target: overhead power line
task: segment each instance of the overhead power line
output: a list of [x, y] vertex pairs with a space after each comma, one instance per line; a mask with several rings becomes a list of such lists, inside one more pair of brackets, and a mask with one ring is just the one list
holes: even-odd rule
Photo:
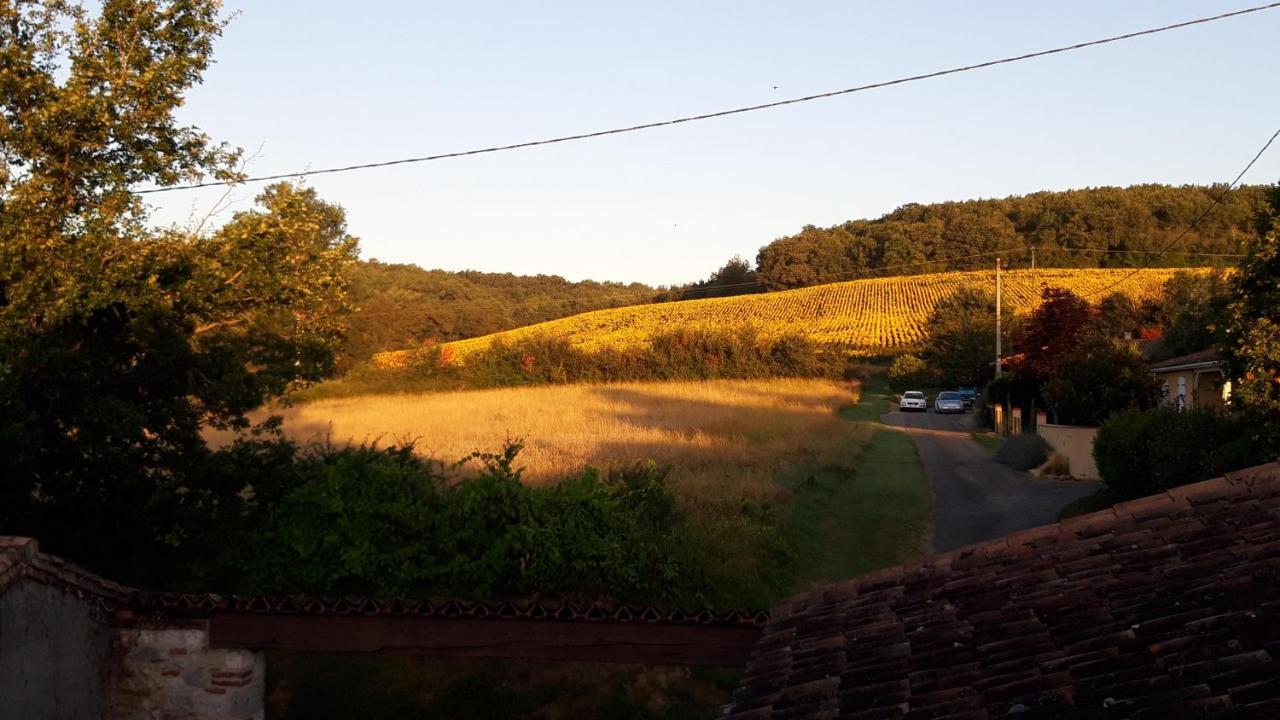
[[[1105, 254], [1120, 254], [1149, 255], [1159, 252], [1154, 250], [1134, 250], [1099, 248], [1052, 247], [1051, 250], [1059, 250], [1069, 252], [1075, 252]], [[1176, 251], [1176, 255], [1195, 257], [1209, 257], [1242, 258], [1247, 256], [1242, 253], [1226, 253], [1183, 251]]]
[[137, 190], [135, 194], [149, 194], [253, 182], [293, 179], [311, 176], [426, 162], [528, 148], [633, 132], [730, 116], [824, 99], [1028, 60], [1190, 27], [1280, 7], [1279, 1], [1225, 13], [1049, 49], [884, 81], [794, 98], [659, 121], [544, 139], [423, 156], [318, 169], [251, 177], [236, 181], [221, 180]]
[[[1153, 261], [1164, 255], [1190, 233], [1210, 214], [1241, 181], [1248, 172], [1265, 153], [1280, 135], [1279, 127], [1269, 138], [1246, 165], [1222, 191], [1212, 198], [1210, 205], [1187, 226], [1182, 232], [1156, 252]], [[1148, 267], [1149, 265], [1136, 267], [1131, 273], [1102, 288], [1083, 294], [1082, 297], [1089, 297], [1109, 290], [1129, 280]]]

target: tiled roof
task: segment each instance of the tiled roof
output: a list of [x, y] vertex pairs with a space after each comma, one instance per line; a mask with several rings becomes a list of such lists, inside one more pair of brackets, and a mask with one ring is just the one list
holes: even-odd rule
[[80, 567], [54, 556], [39, 552], [37, 541], [31, 538], [8, 536], [0, 536], [0, 594], [12, 584], [24, 578], [52, 586], [59, 587], [105, 609], [112, 610], [131, 592], [128, 588], [97, 576]]
[[700, 609], [672, 609], [604, 603], [485, 602], [454, 600], [423, 600], [364, 596], [331, 598], [307, 595], [271, 596], [166, 593], [135, 590], [97, 576], [59, 558], [39, 552], [35, 539], [0, 535], [0, 593], [21, 577], [71, 590], [105, 608], [151, 619], [183, 619], [232, 614], [311, 616], [366, 616], [496, 620], [503, 619], [713, 626], [762, 627], [768, 619], [768, 612], [718, 611]]
[[1234, 717], [1280, 718], [1280, 462], [1230, 475], [876, 573], [793, 598], [775, 609], [726, 714], [734, 718], [986, 718], [990, 717], [1145, 718], [1198, 717], [1222, 712]]
[[1179, 367], [1188, 365], [1207, 364], [1215, 364], [1221, 362], [1216, 350], [1212, 348], [1172, 358], [1155, 363], [1150, 366], [1152, 370], [1158, 370]]
[[257, 596], [204, 594], [175, 594], [134, 591], [124, 599], [120, 608], [140, 615], [173, 618], [207, 616], [211, 614], [262, 614], [269, 615], [431, 617], [458, 619], [511, 619], [584, 622], [610, 622], [726, 626], [763, 626], [769, 619], [766, 611], [755, 612], [665, 609], [654, 606], [639, 606], [593, 603], [489, 602], [450, 600], [439, 601], [366, 597], [343, 597], [331, 598], [305, 595]]

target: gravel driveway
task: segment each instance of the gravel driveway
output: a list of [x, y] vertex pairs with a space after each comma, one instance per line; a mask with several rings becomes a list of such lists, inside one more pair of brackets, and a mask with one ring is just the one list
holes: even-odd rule
[[995, 461], [993, 453], [977, 443], [969, 434], [973, 427], [973, 414], [943, 415], [932, 413], [904, 413], [894, 410], [881, 416], [884, 424], [902, 429], [910, 435], [917, 449], [935, 495], [935, 526], [933, 543], [935, 552], [944, 552], [1025, 529], [1055, 522], [1059, 511], [1067, 504], [1098, 489], [1098, 483], [1041, 481], [1024, 472], [1016, 471]]

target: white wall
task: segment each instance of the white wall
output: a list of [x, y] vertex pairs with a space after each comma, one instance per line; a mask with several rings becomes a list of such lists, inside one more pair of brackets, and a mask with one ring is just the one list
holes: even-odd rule
[[1046, 424], [1040, 424], [1037, 428], [1037, 433], [1058, 453], [1068, 458], [1071, 475], [1079, 479], [1096, 480], [1100, 478], [1091, 450], [1099, 428]]

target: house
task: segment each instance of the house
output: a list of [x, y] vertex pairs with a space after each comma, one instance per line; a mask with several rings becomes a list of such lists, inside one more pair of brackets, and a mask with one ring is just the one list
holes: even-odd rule
[[1194, 353], [1168, 359], [1151, 365], [1151, 371], [1162, 384], [1162, 406], [1170, 406], [1182, 409], [1196, 407], [1223, 410], [1230, 395], [1230, 383], [1225, 374], [1222, 362], [1215, 349], [1208, 349]]
[[1280, 718], [1280, 462], [1262, 466], [889, 569], [799, 595], [775, 608], [725, 715], [731, 718], [1081, 718]]

